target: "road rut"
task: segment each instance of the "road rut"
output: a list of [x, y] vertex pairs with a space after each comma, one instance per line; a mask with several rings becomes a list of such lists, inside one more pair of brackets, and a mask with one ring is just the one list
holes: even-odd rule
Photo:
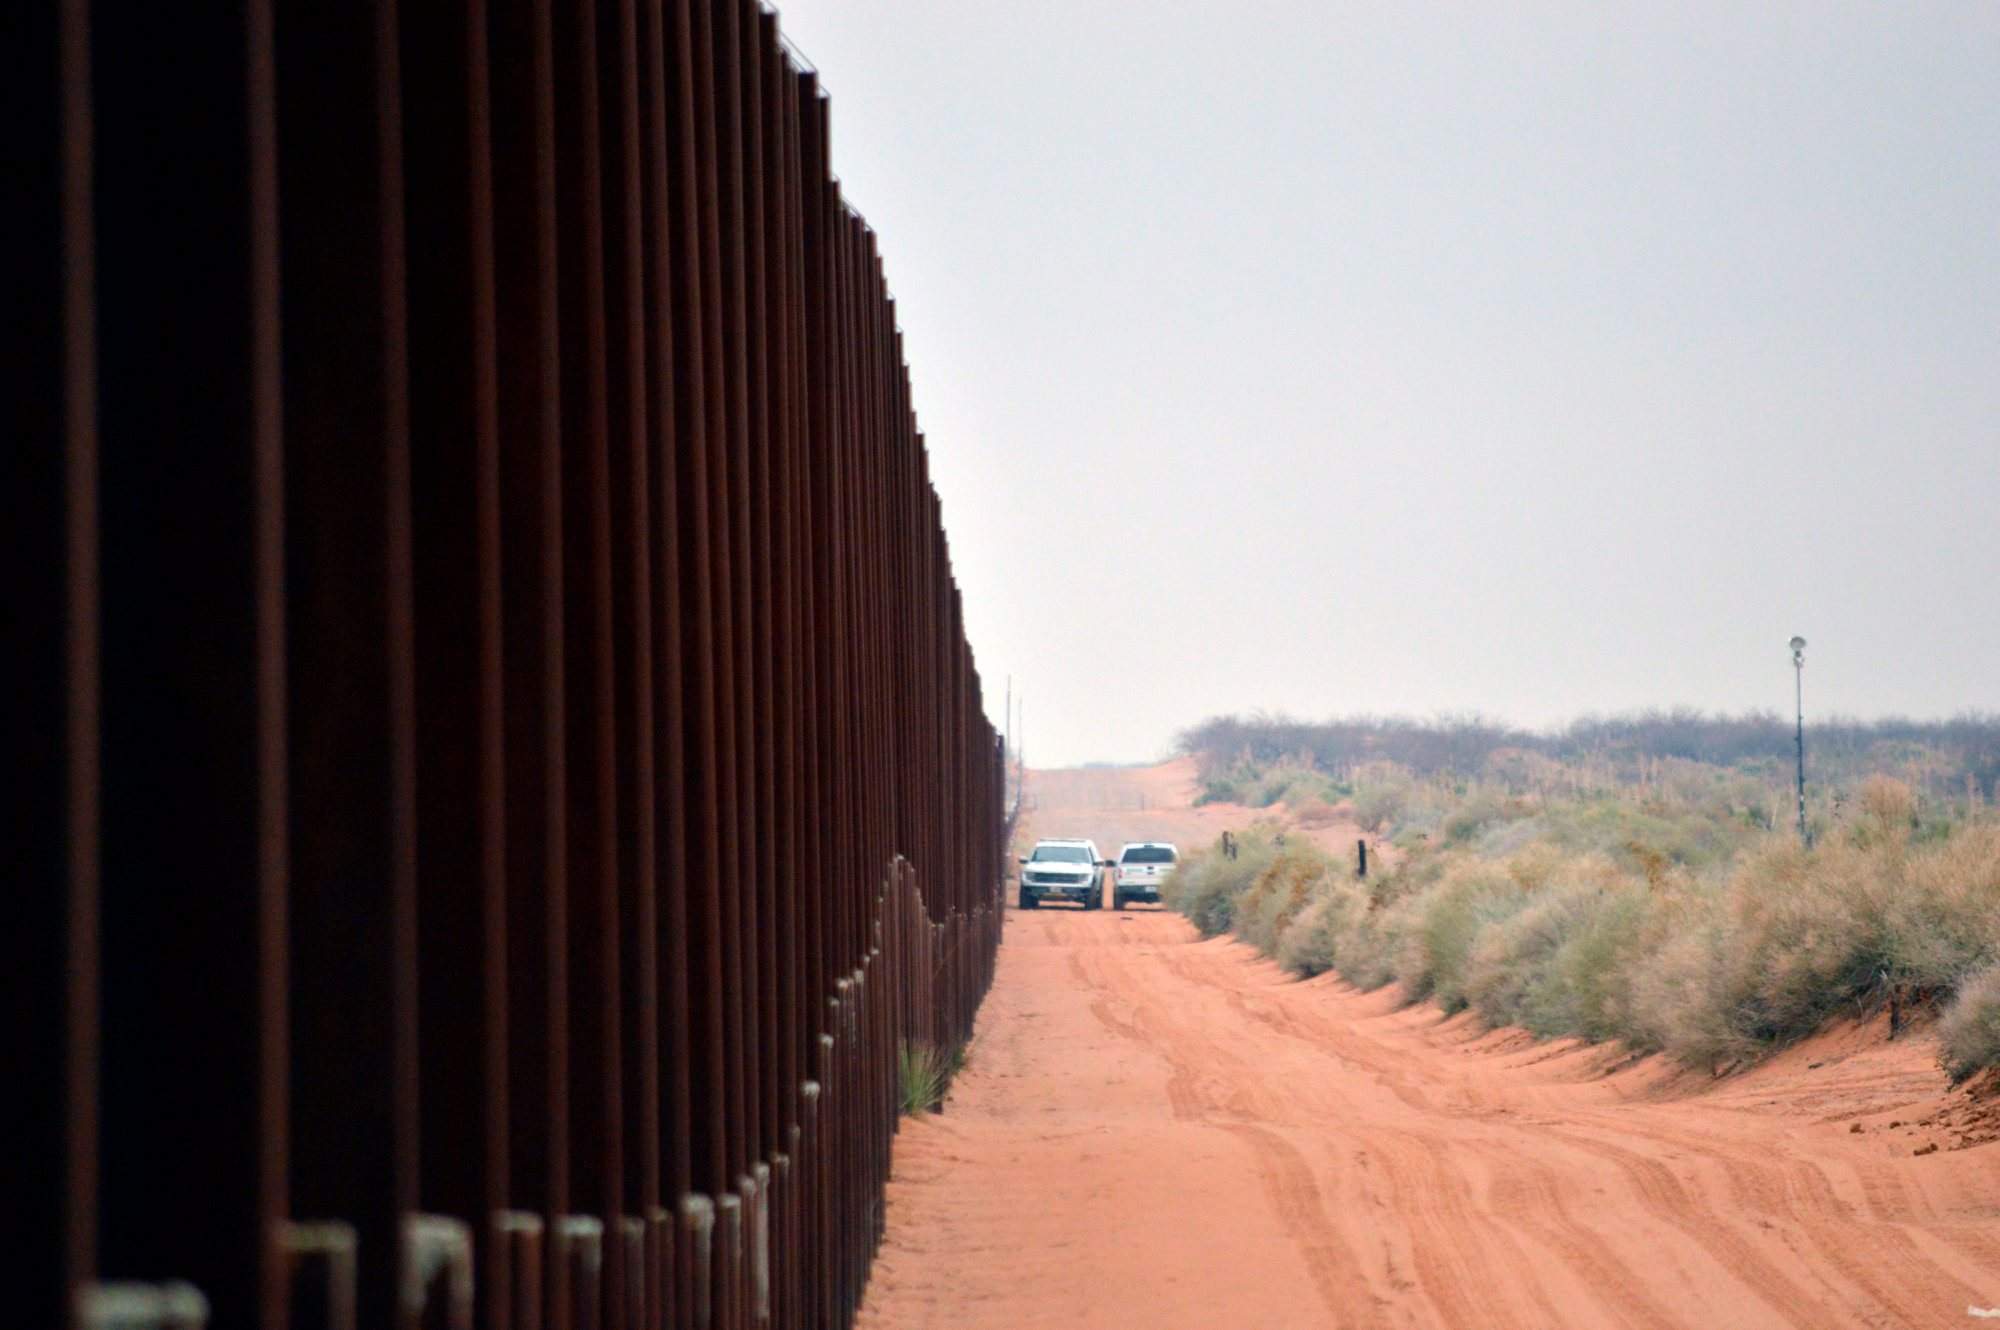
[[1914, 1155], [1927, 1138], [1907, 1123], [1944, 1094], [1936, 1069], [1919, 1048], [1858, 1030], [1720, 1083], [1569, 1044], [1540, 1044], [1322, 979], [1297, 983], [1237, 942], [1198, 939], [1182, 918], [1162, 913], [1046, 909], [1010, 914], [997, 985], [982, 1014], [971, 1058], [942, 1115], [909, 1120], [898, 1141], [887, 1237], [860, 1321], [870, 1330], [1072, 1327], [1605, 1327], [1966, 1326], [1969, 1308], [2000, 1306], [2000, 1146]]

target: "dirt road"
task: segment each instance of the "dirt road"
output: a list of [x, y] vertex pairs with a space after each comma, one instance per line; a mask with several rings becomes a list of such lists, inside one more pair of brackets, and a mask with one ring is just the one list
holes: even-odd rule
[[1965, 1326], [1983, 1323], [1968, 1310], [2000, 1307], [2000, 1144], [1957, 1149], [1983, 1108], [1946, 1088], [1922, 1039], [1886, 1042], [1878, 1025], [1833, 1032], [1754, 1071], [1715, 1083], [1650, 1062], [1613, 1066], [1605, 1050], [1539, 1043], [1321, 980], [1295, 983], [1239, 943], [1201, 940], [1175, 915], [1047, 908], [1010, 916], [997, 985], [982, 1014], [970, 1061], [942, 1115], [909, 1122], [898, 1141], [889, 1230], [860, 1324], [873, 1330], [1063, 1327], [1562, 1327]]
[[[1296, 810], [1283, 806], [1257, 810], [1231, 803], [1194, 804], [1199, 788], [1194, 761], [1184, 758], [1149, 767], [1093, 768], [1031, 771], [1025, 790], [1024, 845], [1035, 835], [1092, 837], [1111, 855], [1126, 841], [1159, 840], [1175, 842], [1186, 848], [1212, 843], [1223, 829], [1243, 830], [1258, 821], [1272, 822], [1290, 835], [1310, 840], [1338, 858], [1349, 859], [1365, 834], [1352, 820], [1345, 807]], [[1369, 836], [1371, 856], [1381, 863], [1393, 858], [1396, 851]]]

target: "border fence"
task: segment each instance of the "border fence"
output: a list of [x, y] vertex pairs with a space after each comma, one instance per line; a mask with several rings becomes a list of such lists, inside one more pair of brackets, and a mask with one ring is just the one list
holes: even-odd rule
[[983, 707], [875, 238], [828, 171], [828, 102], [755, 0], [393, 0], [181, 6], [30, 0], [0, 40], [10, 172], [3, 399], [9, 491], [11, 886], [3, 948], [13, 1143], [10, 1323], [55, 1327], [823, 1327], [850, 1322], [880, 1233], [901, 1043], [959, 1044], [990, 981], [1001, 920], [1003, 754]]

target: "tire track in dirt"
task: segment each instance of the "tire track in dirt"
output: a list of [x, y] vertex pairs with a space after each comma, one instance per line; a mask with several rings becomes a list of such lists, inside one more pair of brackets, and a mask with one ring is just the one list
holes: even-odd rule
[[1313, 1279], [1321, 1302], [1334, 1324], [1368, 1330], [1387, 1325], [1385, 1300], [1370, 1289], [1366, 1275], [1351, 1249], [1339, 1239], [1305, 1158], [1278, 1132], [1253, 1122], [1222, 1122], [1216, 1125], [1247, 1143], [1256, 1159], [1260, 1178], [1273, 1207], [1291, 1233]]
[[[1736, 1234], [1733, 1224], [1715, 1220], [1713, 1206], [1690, 1193], [1664, 1164], [1648, 1156], [1557, 1129], [1546, 1134], [1615, 1164], [1654, 1215], [1691, 1238], [1759, 1300], [1792, 1325], [1827, 1325], [1854, 1315], [1895, 1318], [1886, 1324], [1957, 1323], [1936, 1311], [1935, 1290], [1944, 1284], [1969, 1305], [1977, 1304], [1980, 1292], [1924, 1256], [1897, 1224], [1912, 1217], [1909, 1192], [1901, 1183], [1863, 1169], [1860, 1182], [1877, 1214], [1890, 1207], [1905, 1212], [1889, 1222], [1872, 1222], [1839, 1200], [1820, 1168], [1790, 1161], [1783, 1181], [1771, 1180], [1777, 1158], [1767, 1153], [1730, 1155], [1732, 1199], [1747, 1211], [1780, 1217], [1789, 1232], [1804, 1240], [1831, 1271], [1851, 1284], [1869, 1304], [1837, 1311], [1825, 1298], [1813, 1295]], [[1429, 1107], [1428, 1097], [1408, 1090], [1382, 1058], [1356, 1050], [1352, 1032], [1323, 1019], [1299, 1021], [1265, 1003], [1247, 1004], [1238, 993], [1232, 1000], [1245, 1015], [1282, 1032], [1325, 1039], [1343, 1060], [1376, 1071], [1412, 1106]], [[1672, 1135], [1628, 1113], [1606, 1128], [1668, 1144], [1679, 1152], [1715, 1152], [1720, 1144], [1712, 1137]], [[1936, 1238], [1989, 1268], [2000, 1253], [2000, 1242], [1965, 1226], [1937, 1225]], [[1902, 1275], [1878, 1274], [1851, 1253], [1857, 1228], [1869, 1236], [1869, 1246], [1894, 1257], [1889, 1265]], [[1904, 1293], [1902, 1279], [1912, 1270], [1923, 1271], [1929, 1292], [1919, 1297]], [[1457, 1109], [1482, 1118], [1486, 1113], [1474, 1102]]]
[[[1590, 1141], [1555, 1132], [1543, 1132], [1619, 1165], [1653, 1217], [1684, 1233], [1788, 1322], [1800, 1325], [1827, 1325], [1839, 1319], [1828, 1305], [1799, 1289], [1777, 1266], [1758, 1257], [1727, 1228], [1700, 1220], [1701, 1210], [1664, 1165], [1629, 1153], [1607, 1154]], [[1561, 1252], [1567, 1262], [1591, 1271], [1600, 1283], [1612, 1284], [1623, 1266], [1601, 1238], [1570, 1218], [1553, 1184], [1553, 1170], [1531, 1164], [1525, 1150], [1511, 1153], [1512, 1171], [1495, 1187], [1494, 1208], [1515, 1215]], [[1332, 1056], [1372, 1071], [1411, 1107], [1432, 1108], [1433, 1097], [1412, 1089], [1385, 1057], [1358, 1052], [1352, 1035], [1332, 1022], [1266, 1003], [1250, 1004], [1233, 992], [1232, 1003], [1240, 1012], [1286, 1037], [1325, 1047]], [[1676, 1323], [1662, 1305], [1638, 1292], [1610, 1315], [1636, 1325], [1670, 1325]], [[1474, 1100], [1440, 1112], [1485, 1122], [1492, 1120], [1491, 1106]], [[1453, 1149], [1488, 1149], [1462, 1134], [1454, 1140]]]
[[1749, 1155], [1733, 1151], [1710, 1137], [1681, 1133], [1647, 1122], [1620, 1122], [1614, 1127], [1629, 1137], [1661, 1143], [1687, 1154], [1721, 1159], [1732, 1210], [1768, 1220], [1805, 1245], [1794, 1249], [1867, 1300], [1837, 1312], [1737, 1239], [1730, 1226], [1701, 1221], [1717, 1210], [1714, 1197], [1696, 1197], [1664, 1163], [1639, 1151], [1557, 1127], [1549, 1133], [1612, 1163], [1658, 1207], [1675, 1213], [1679, 1227], [1706, 1245], [1750, 1287], [1780, 1297], [1783, 1310], [1799, 1325], [1836, 1323], [1859, 1314], [1873, 1324], [1910, 1326], [1960, 1324], [1963, 1318], [1939, 1313], [1936, 1291], [1945, 1286], [1958, 1306], [1979, 1304], [1982, 1294], [1924, 1257], [1896, 1224], [1857, 1214], [1840, 1201], [1818, 1165], [1771, 1154]]
[[[1358, 1261], [1351, 1246], [1335, 1236], [1305, 1157], [1267, 1122], [1351, 1121], [1356, 1115], [1346, 1102], [1290, 1104], [1256, 1114], [1239, 1093], [1201, 1092], [1202, 1084], [1235, 1083], [1256, 1075], [1256, 1059], [1210, 1042], [1194, 1045], [1193, 1021], [1164, 1030], [1158, 1022], [1125, 1019], [1100, 997], [1093, 1010], [1110, 1027], [1156, 1051], [1173, 1069], [1167, 1090], [1177, 1113], [1219, 1125], [1252, 1145], [1272, 1203], [1294, 1233], [1328, 1307], [1346, 1323], [1357, 1322], [1356, 1301], [1381, 1310], [1386, 1300], [1357, 1286]], [[1388, 1135], [1362, 1130], [1371, 1157], [1379, 1158], [1418, 1233], [1412, 1244], [1419, 1289], [1454, 1323], [1525, 1327], [1552, 1324], [1560, 1314], [1551, 1303], [1530, 1293], [1522, 1307], [1497, 1299], [1503, 1269], [1523, 1266], [1529, 1255], [1515, 1235], [1478, 1218], [1461, 1179], [1430, 1166], [1448, 1147], [1444, 1140], [1414, 1135]], [[1194, 963], [1181, 951], [1169, 954], [1168, 970], [1193, 990], [1303, 1051], [1311, 1061], [1342, 1054], [1309, 1038], [1282, 1007], [1231, 985], [1247, 972], [1240, 962]], [[1549, 1215], [1516, 1215], [1552, 1252], [1608, 1281], [1619, 1268], [1615, 1255], [1594, 1235], [1553, 1206]], [[1642, 1294], [1604, 1309], [1603, 1324], [1653, 1328], [1676, 1324], [1651, 1298]], [[1405, 1103], [1420, 1109], [1430, 1102], [1391, 1068], [1378, 1063], [1369, 1069]], [[1161, 995], [1144, 1009], [1174, 1011], [1189, 1004], [1186, 994]], [[1080, 982], [1098, 984], [1081, 951], [1072, 954], [1071, 969]], [[1105, 992], [1128, 987], [1114, 982], [1097, 985]], [[1479, 1244], [1465, 1241], [1473, 1229], [1483, 1234]]]
[[[1923, 1051], [1849, 1041], [1718, 1082], [1558, 1041], [1543, 1044], [1325, 981], [1292, 982], [1241, 944], [1202, 940], [1172, 914], [1052, 909], [1009, 914], [998, 977], [943, 1120], [912, 1119], [897, 1140], [888, 1239], [860, 1324], [863, 1330], [1206, 1330], [1210, 1327], [1504, 1330], [1963, 1325], [1967, 1306], [2000, 1305], [2000, 1146], [1910, 1158], [1914, 1132], [1887, 1132], [1889, 1118], [1920, 1119], [1943, 1093]], [[1089, 822], [1049, 826], [1051, 834], [1092, 834]]]
[[1558, 1128], [1542, 1127], [1544, 1134], [1611, 1165], [1650, 1213], [1684, 1234], [1769, 1308], [1791, 1324], [1803, 1327], [1839, 1324], [1846, 1316], [1831, 1304], [1798, 1284], [1777, 1264], [1760, 1256], [1736, 1231], [1733, 1222], [1718, 1222], [1713, 1207], [1694, 1195], [1666, 1165], [1652, 1157]]
[[1189, 1030], [1163, 1030], [1142, 1017], [1130, 1019], [1116, 1008], [1124, 1004], [1136, 1012], [1169, 1010], [1157, 995], [1142, 994], [1136, 974], [1115, 957], [1095, 974], [1078, 950], [1070, 955], [1069, 968], [1080, 984], [1094, 991], [1091, 1011], [1108, 1028], [1160, 1057], [1170, 1068], [1167, 1091], [1175, 1118], [1218, 1128], [1246, 1144], [1254, 1158], [1264, 1190], [1306, 1266], [1323, 1307], [1335, 1324], [1370, 1330], [1384, 1325], [1381, 1299], [1372, 1292], [1368, 1274], [1354, 1251], [1340, 1238], [1304, 1156], [1277, 1131], [1257, 1120], [1257, 1114], [1235, 1097], [1203, 1093], [1202, 1085], [1219, 1079], [1217, 1067], [1237, 1073], [1225, 1079], [1240, 1080], [1245, 1070], [1236, 1054], [1208, 1042], [1189, 1049]]

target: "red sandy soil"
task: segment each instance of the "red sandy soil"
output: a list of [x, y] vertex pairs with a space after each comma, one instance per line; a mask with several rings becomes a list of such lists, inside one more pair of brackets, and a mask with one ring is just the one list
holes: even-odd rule
[[[1833, 1030], [1760, 1066], [1720, 1080], [1570, 1042], [1540, 1042], [1322, 979], [1297, 983], [1239, 942], [1201, 941], [1173, 914], [1047, 908], [1010, 914], [997, 982], [944, 1113], [907, 1120], [897, 1142], [886, 1239], [859, 1323], [867, 1330], [1029, 1330], [1033, 1327], [1913, 1327], [1981, 1325], [1968, 1310], [2000, 1307], [2000, 1146], [2000, 1098], [1989, 1081], [1949, 1090], [1921, 1033], [1890, 1042], [1880, 1022]], [[1144, 826], [1195, 828], [1210, 811], [1068, 807], [1053, 795], [1105, 789], [1103, 771], [1030, 777], [1043, 798], [1028, 829], [1117, 841]], [[1167, 788], [1159, 769], [1134, 776], [1143, 789]]]

